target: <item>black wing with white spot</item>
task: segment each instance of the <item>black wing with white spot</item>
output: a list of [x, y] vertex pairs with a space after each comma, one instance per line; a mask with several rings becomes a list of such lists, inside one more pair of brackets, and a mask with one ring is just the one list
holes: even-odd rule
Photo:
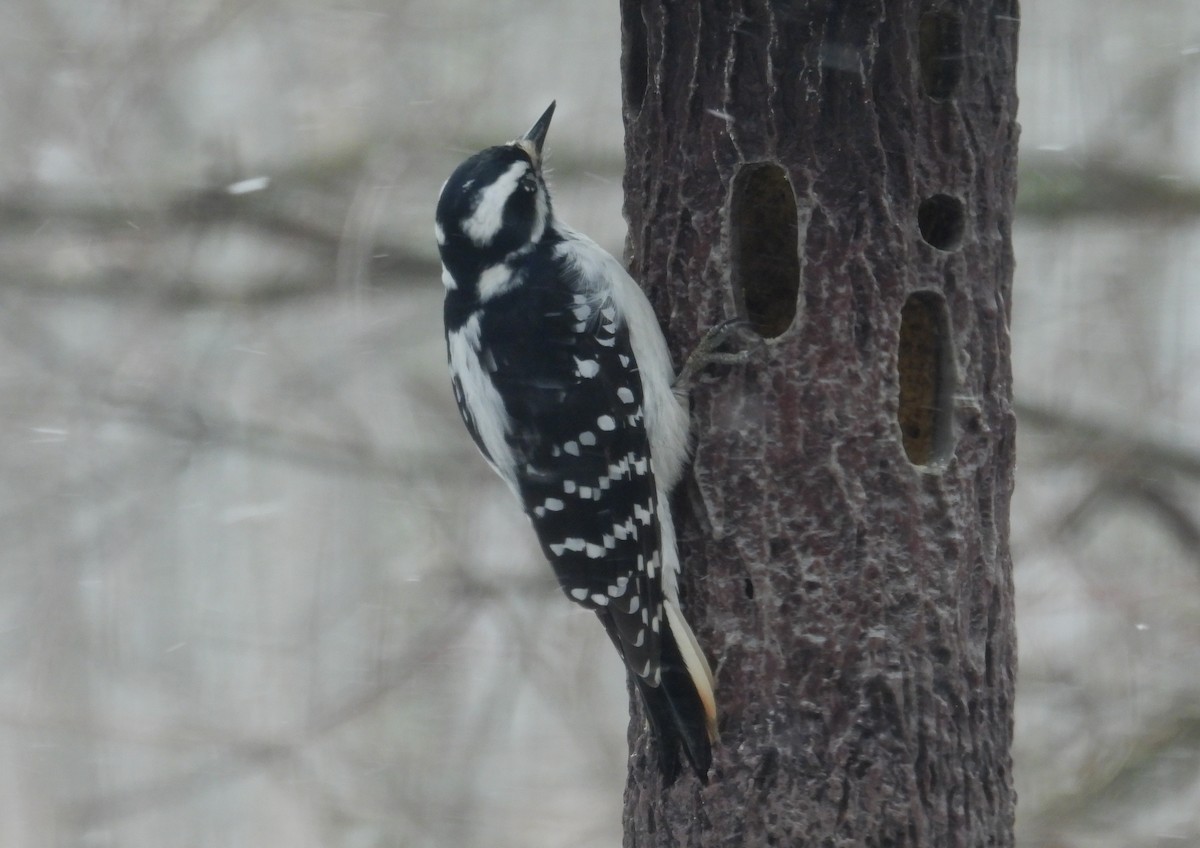
[[[553, 279], [558, 285], [543, 287], [530, 283], [488, 305], [483, 332], [491, 341], [486, 366], [504, 404], [519, 496], [564, 591], [576, 602], [601, 612], [632, 671], [652, 684], [657, 684], [662, 624], [659, 539], [655, 485], [643, 409], [642, 386], [627, 334], [608, 295], [580, 293], [562, 282], [570, 277], [558, 266], [550, 273], [529, 273], [529, 280]], [[535, 261], [560, 262], [549, 256]]]

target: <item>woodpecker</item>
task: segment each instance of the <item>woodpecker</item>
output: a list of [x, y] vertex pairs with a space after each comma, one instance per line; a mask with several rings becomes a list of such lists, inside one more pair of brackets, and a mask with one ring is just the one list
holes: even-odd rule
[[[445, 331], [452, 387], [463, 421], [482, 455], [520, 501], [566, 596], [598, 615], [639, 690], [658, 743], [661, 770], [668, 782], [678, 775], [680, 745], [698, 778], [706, 782], [717, 737], [713, 674], [681, 610], [677, 590], [680, 566], [669, 496], [681, 478], [689, 453], [689, 417], [686, 388], [677, 382], [666, 341], [646, 296], [617, 260], [588, 237], [566, 226], [554, 213], [543, 164], [543, 147], [555, 106], [553, 102], [527, 133], [511, 142], [481, 150], [458, 166], [443, 186], [437, 203], [435, 233], [442, 263]], [[709, 351], [729, 333], [720, 326], [700, 346]]]

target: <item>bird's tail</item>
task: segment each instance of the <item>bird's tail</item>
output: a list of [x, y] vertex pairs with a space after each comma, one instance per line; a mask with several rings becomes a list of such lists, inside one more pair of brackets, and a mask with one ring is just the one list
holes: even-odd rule
[[712, 759], [712, 745], [718, 741], [713, 674], [710, 667], [691, 629], [674, 600], [664, 600], [666, 623], [661, 642], [661, 674], [658, 685], [637, 675], [633, 675], [643, 699], [660, 748], [660, 767], [667, 782], [672, 782], [678, 774], [679, 761], [677, 751], [680, 743], [694, 771], [702, 782], [707, 782]]

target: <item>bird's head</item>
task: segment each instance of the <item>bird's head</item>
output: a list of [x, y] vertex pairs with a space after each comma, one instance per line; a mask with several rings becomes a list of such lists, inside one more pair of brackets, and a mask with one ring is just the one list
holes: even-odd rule
[[457, 167], [443, 186], [436, 209], [436, 234], [444, 265], [451, 267], [469, 257], [483, 263], [497, 262], [514, 253], [533, 248], [541, 239], [551, 218], [551, 205], [542, 170], [543, 146], [555, 107], [554, 102], [524, 135], [506, 144], [490, 147], [470, 157]]

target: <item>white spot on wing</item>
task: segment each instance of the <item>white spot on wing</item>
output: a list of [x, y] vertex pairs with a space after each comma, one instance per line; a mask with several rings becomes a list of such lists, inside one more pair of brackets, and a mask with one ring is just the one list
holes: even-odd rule
[[617, 393], [618, 399], [625, 403], [633, 403], [635, 398], [633, 392], [627, 387], [621, 386], [623, 387], [618, 388]]
[[601, 431], [612, 431], [615, 429], [616, 425], [615, 419], [609, 415], [602, 415], [597, 420], [597, 425]]
[[600, 370], [599, 363], [595, 360], [582, 360], [575, 358], [576, 367], [579, 375], [585, 378], [592, 378], [599, 374]]
[[582, 601], [586, 599], [588, 595], [588, 592], [586, 588], [575, 588], [570, 591], [571, 596], [577, 600]]
[[597, 442], [595, 434], [590, 431], [585, 431], [579, 435], [579, 440], [580, 444], [586, 446], [595, 446]]

